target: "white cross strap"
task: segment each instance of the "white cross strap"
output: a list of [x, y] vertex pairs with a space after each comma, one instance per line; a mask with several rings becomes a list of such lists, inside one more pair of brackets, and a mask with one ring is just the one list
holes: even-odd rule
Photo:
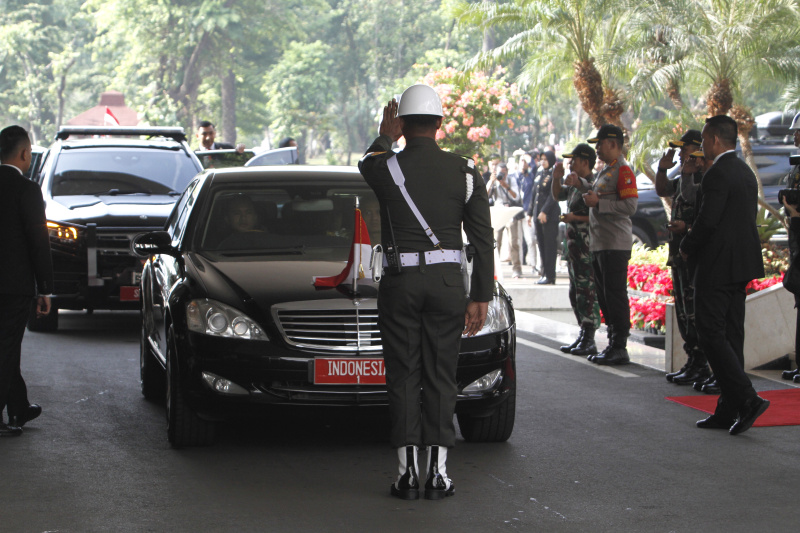
[[387, 165], [395, 183], [399, 188], [407, 204], [414, 214], [424, 231], [435, 247], [439, 247], [440, 242], [427, 223], [410, 196], [405, 186], [405, 179], [398, 162], [396, 154], [387, 160]]

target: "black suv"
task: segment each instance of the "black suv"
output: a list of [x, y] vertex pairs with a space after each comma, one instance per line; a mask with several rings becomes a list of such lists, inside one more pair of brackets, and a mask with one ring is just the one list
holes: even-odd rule
[[58, 309], [139, 309], [139, 284], [143, 261], [131, 252], [131, 239], [139, 233], [162, 229], [175, 203], [193, 177], [203, 168], [188, 144], [183, 128], [101, 127], [63, 127], [58, 131], [54, 144], [47, 150], [32, 177], [42, 188], [50, 237], [55, 278], [53, 301], [54, 312], [43, 318], [30, 317], [28, 328], [34, 331], [55, 331], [58, 327]]
[[[780, 189], [785, 187], [786, 182], [785, 178], [792, 169], [788, 156], [795, 154], [797, 149], [792, 144], [785, 144], [781, 141], [771, 142], [767, 140], [759, 142], [754, 140], [752, 146], [754, 159], [763, 185], [765, 200], [776, 209], [781, 207], [777, 197]], [[652, 185], [647, 188], [643, 188], [644, 182], [650, 182], [639, 175], [639, 198], [637, 212], [632, 216], [634, 240], [650, 247], [655, 247], [667, 241], [668, 235], [665, 225], [668, 220], [661, 201]], [[680, 169], [678, 164], [667, 173], [670, 178], [676, 177]], [[741, 147], [737, 144], [736, 152], [739, 157], [743, 158]], [[652, 165], [655, 172], [658, 161]]]

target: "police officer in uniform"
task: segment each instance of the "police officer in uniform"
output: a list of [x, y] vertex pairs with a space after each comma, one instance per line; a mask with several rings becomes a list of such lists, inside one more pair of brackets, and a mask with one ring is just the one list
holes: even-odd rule
[[571, 306], [581, 329], [577, 339], [570, 345], [561, 346], [561, 352], [582, 356], [596, 355], [595, 332], [600, 325], [599, 305], [596, 298], [596, 289], [590, 249], [589, 211], [577, 186], [582, 178], [589, 186], [595, 180], [592, 171], [596, 161], [596, 151], [588, 145], [580, 143], [569, 153], [565, 153], [562, 157], [569, 160], [571, 172], [561, 184], [564, 177], [564, 168], [562, 163], [557, 163], [554, 168], [552, 183], [552, 197], [558, 201], [567, 201], [568, 212], [560, 218], [566, 225], [569, 281], [570, 279], [569, 295]]
[[[470, 160], [441, 150], [434, 139], [443, 119], [441, 101], [432, 87], [415, 84], [402, 94], [399, 105], [393, 100], [385, 107], [379, 134], [358, 165], [361, 172], [381, 204], [382, 245], [385, 251], [384, 276], [380, 284], [378, 301], [380, 330], [382, 336], [391, 422], [391, 443], [398, 451], [399, 477], [391, 487], [391, 494], [402, 499], [418, 499], [420, 490], [417, 462], [418, 449], [425, 446], [428, 452], [424, 496], [429, 499], [440, 499], [454, 494], [454, 487], [446, 472], [447, 449], [455, 444], [454, 410], [457, 395], [456, 370], [461, 334], [475, 335], [483, 327], [494, 288], [493, 273], [493, 236], [487, 195], [483, 180]], [[462, 227], [475, 251], [469, 297], [466, 296], [461, 266]], [[406, 148], [396, 155], [390, 148], [402, 135], [406, 140]], [[392, 248], [399, 252], [399, 257], [392, 257]], [[420, 216], [428, 226], [422, 227]]]
[[553, 170], [556, 160], [555, 153], [548, 150], [543, 153], [540, 159], [540, 166], [536, 176], [534, 186], [536, 196], [532, 202], [528, 212], [528, 224], [533, 223], [535, 229], [536, 239], [541, 259], [542, 276], [536, 283], [540, 285], [555, 284], [556, 274], [559, 218], [561, 213], [559, 204], [551, 195]]
[[[798, 246], [800, 226], [800, 219], [797, 214], [798, 206], [787, 205], [784, 200], [785, 208], [788, 216], [792, 216], [789, 228], [789, 241], [792, 261], [800, 252]], [[798, 311], [796, 323], [797, 323], [795, 342], [795, 356], [798, 369], [783, 371], [782, 378], [788, 380], [792, 380], [796, 383], [800, 383], [800, 311]], [[800, 189], [800, 165], [795, 165], [787, 177], [787, 188], [796, 189]], [[795, 146], [800, 148], [800, 112], [795, 115], [789, 130], [793, 132]], [[800, 296], [795, 296], [796, 306], [800, 306]]]
[[[677, 141], [669, 141], [669, 148], [659, 162], [655, 185], [657, 195], [664, 197], [672, 197], [672, 205], [670, 221], [667, 227], [670, 232], [669, 243], [669, 252], [667, 264], [672, 270], [676, 314], [680, 333], [684, 341], [684, 349], [688, 357], [687, 363], [679, 370], [666, 375], [667, 380], [679, 385], [708, 380], [710, 376], [707, 359], [699, 345], [695, 323], [694, 302], [694, 273], [680, 256], [679, 247], [681, 241], [691, 228], [694, 222], [699, 205], [697, 200], [702, 178], [702, 164], [693, 154], [700, 150], [702, 140], [701, 131], [690, 129]], [[675, 165], [674, 158], [675, 149], [679, 149], [679, 157], [682, 173], [671, 181], [666, 173]]]
[[[623, 155], [623, 133], [621, 128], [607, 123], [600, 128], [596, 137], [587, 140], [588, 143], [596, 143], [596, 154], [606, 165], [597, 175], [589, 190], [584, 195], [584, 201], [590, 209], [590, 246], [593, 256], [593, 266], [600, 308], [607, 324], [609, 344], [601, 354], [587, 356], [589, 360], [601, 365], [622, 365], [630, 362], [626, 347], [630, 328], [630, 310], [627, 292], [627, 269], [631, 254], [632, 240], [632, 223], [630, 217], [635, 213], [638, 203], [638, 192], [634, 174]], [[589, 189], [589, 185], [582, 181], [580, 188]]]

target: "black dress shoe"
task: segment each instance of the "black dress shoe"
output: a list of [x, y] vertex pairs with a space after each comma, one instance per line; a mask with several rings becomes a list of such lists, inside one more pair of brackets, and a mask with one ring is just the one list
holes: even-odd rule
[[723, 429], [728, 430], [732, 427], [736, 420], [728, 419], [723, 419], [720, 417], [712, 414], [708, 417], [702, 420], [696, 421], [696, 427], [704, 429]]
[[420, 485], [417, 470], [417, 451], [415, 446], [406, 446], [398, 449], [398, 455], [400, 459], [400, 465], [399, 469], [401, 474], [397, 481], [390, 486], [390, 494], [395, 497], [405, 500], [415, 500], [419, 499], [419, 493]]
[[793, 370], [789, 370], [783, 371], [781, 377], [785, 380], [793, 380], [794, 376], [800, 375], [800, 369], [795, 369]]
[[22, 428], [13, 426], [10, 426], [0, 422], [0, 437], [18, 436], [22, 434]]
[[729, 430], [730, 435], [737, 435], [742, 433], [750, 428], [758, 417], [762, 415], [766, 411], [769, 406], [770, 402], [758, 396], [746, 402], [740, 413], [738, 419]]
[[553, 280], [546, 278], [541, 278], [540, 280], [535, 283], [538, 285], [544, 285], [551, 284], [555, 284], [555, 280]]
[[9, 416], [9, 422], [11, 426], [22, 427], [28, 422], [38, 417], [42, 412], [42, 408], [37, 404], [30, 404], [23, 414], [19, 415]]
[[795, 383], [800, 383], [800, 374], [794, 376], [793, 381]]

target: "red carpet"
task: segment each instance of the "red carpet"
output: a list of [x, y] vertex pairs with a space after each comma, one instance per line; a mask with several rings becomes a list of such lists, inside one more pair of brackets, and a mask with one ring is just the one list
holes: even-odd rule
[[[754, 427], [800, 425], [800, 389], [794, 388], [759, 392], [759, 396], [770, 401], [770, 405], [764, 414], [755, 421]], [[665, 397], [666, 399], [710, 414], [713, 413], [718, 399], [718, 395], [693, 395], [691, 396]]]

